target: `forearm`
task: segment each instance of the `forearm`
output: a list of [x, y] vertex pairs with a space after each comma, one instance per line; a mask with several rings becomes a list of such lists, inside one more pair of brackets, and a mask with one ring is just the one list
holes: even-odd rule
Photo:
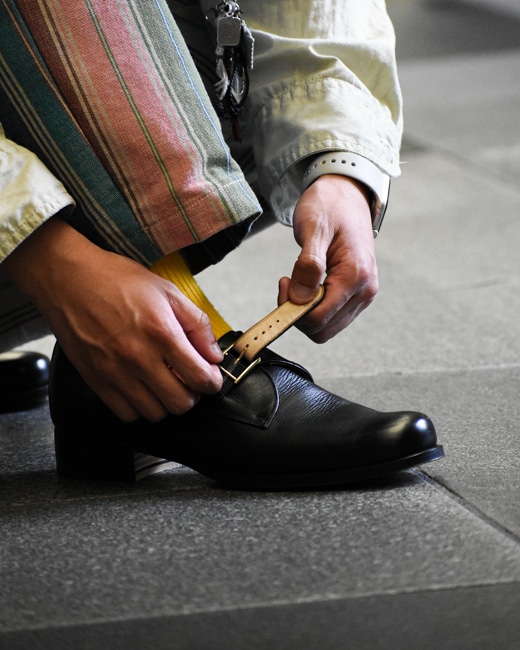
[[46, 221], [28, 237], [1, 263], [12, 280], [41, 309], [45, 302], [52, 298], [52, 288], [56, 280], [77, 268], [83, 256], [87, 254], [90, 261], [97, 252], [98, 248], [58, 216], [54, 216]]

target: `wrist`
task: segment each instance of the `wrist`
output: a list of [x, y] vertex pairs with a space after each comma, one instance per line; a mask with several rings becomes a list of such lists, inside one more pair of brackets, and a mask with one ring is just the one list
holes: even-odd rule
[[373, 236], [377, 237], [383, 220], [387, 205], [390, 185], [390, 179], [372, 162], [360, 155], [348, 152], [332, 151], [320, 155], [313, 159], [305, 170], [302, 186], [302, 193], [321, 176], [334, 174], [347, 177], [359, 183], [370, 191], [369, 202], [372, 221]]
[[68, 272], [67, 260], [72, 263], [80, 258], [81, 253], [86, 247], [98, 249], [95, 245], [90, 242], [82, 235], [58, 216], [54, 216], [45, 222], [25, 240], [6, 258], [2, 264], [13, 283], [37, 304], [42, 296], [52, 284], [54, 277], [61, 277]]
[[375, 244], [373, 236], [370, 209], [367, 199], [367, 193], [363, 186], [352, 179], [339, 175], [329, 174], [318, 178], [305, 192], [300, 199], [294, 212], [293, 221], [294, 234], [297, 242], [301, 247], [304, 242], [313, 242], [313, 246], [325, 251], [329, 250], [334, 241], [350, 241], [352, 248], [360, 246], [368, 250]]

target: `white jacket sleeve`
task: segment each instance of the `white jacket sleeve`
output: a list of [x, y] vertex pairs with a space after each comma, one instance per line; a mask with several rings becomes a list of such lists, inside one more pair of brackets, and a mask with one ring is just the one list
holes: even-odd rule
[[239, 0], [244, 19], [253, 33], [255, 40], [254, 68], [250, 76], [250, 93], [241, 120], [244, 124], [244, 133], [254, 134], [252, 143], [257, 167], [259, 188], [281, 221], [290, 224], [295, 203], [299, 198], [304, 167], [303, 158], [327, 150], [347, 151], [364, 156], [390, 177], [399, 175], [399, 150], [402, 132], [402, 104], [395, 63], [395, 35], [383, 0]]
[[48, 170], [36, 155], [6, 138], [3, 130], [0, 124], [0, 263], [26, 238], [45, 221], [65, 208], [72, 209], [74, 201], [60, 182]]

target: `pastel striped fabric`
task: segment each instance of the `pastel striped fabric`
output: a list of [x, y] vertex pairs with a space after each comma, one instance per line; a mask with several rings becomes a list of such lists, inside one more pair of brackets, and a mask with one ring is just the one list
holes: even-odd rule
[[3, 92], [0, 101], [0, 117], [9, 137], [39, 154], [77, 200], [80, 208], [73, 216], [79, 229], [92, 239], [148, 265], [170, 251], [186, 248], [224, 231], [225, 248], [231, 248], [246, 231], [240, 227], [238, 237], [225, 230], [258, 214], [260, 208], [238, 165], [233, 161], [221, 133], [220, 126], [188, 51], [165, 2], [157, 0], [0, 0], [0, 82]]

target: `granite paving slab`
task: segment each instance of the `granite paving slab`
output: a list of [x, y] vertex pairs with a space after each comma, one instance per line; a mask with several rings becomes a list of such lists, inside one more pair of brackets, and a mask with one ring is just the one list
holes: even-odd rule
[[420, 410], [429, 414], [435, 423], [440, 441], [445, 447], [446, 457], [442, 460], [422, 467], [426, 473], [462, 499], [465, 506], [471, 508], [496, 525], [520, 538], [520, 438], [519, 434], [520, 408], [517, 397], [520, 378], [520, 365], [511, 367], [478, 369], [451, 372], [381, 375], [368, 378], [322, 380], [322, 384], [329, 389], [382, 410], [405, 409]]
[[[403, 472], [388, 479], [343, 490], [290, 493], [252, 493], [224, 490], [183, 467], [133, 486], [58, 480], [47, 462], [21, 459], [22, 475], [16, 474], [16, 454], [4, 462], [0, 475], [3, 495], [0, 518], [2, 532], [0, 562], [0, 623], [2, 631], [25, 630], [232, 609], [340, 599], [407, 592], [514, 583], [520, 580], [520, 547], [518, 541], [417, 471]], [[28, 434], [26, 429], [7, 424], [5, 416], [0, 422], [0, 441], [8, 447]], [[51, 429], [40, 424], [36, 435], [41, 438], [41, 446], [52, 447]]]
[[104, 650], [132, 650], [153, 646], [157, 650], [273, 650], [338, 650], [345, 647], [366, 650], [410, 649], [419, 647], [425, 650], [511, 650], [520, 644], [520, 631], [517, 613], [520, 606], [520, 584], [514, 583], [506, 585], [420, 592], [368, 597], [228, 610], [137, 620], [14, 632], [0, 635], [0, 648], [3, 640], [9, 650], [39, 650], [50, 648], [54, 650], [90, 650], [94, 647]]
[[520, 108], [520, 21], [512, 20], [517, 36], [517, 47], [509, 52], [479, 53], [442, 60], [437, 58], [427, 61], [408, 61], [399, 68], [403, 94], [406, 99], [405, 128], [407, 135], [418, 142], [427, 143], [459, 160], [462, 167], [480, 168], [484, 180], [496, 179], [499, 183], [507, 180], [510, 186], [517, 187], [520, 170], [520, 131], [518, 127], [518, 116]]
[[514, 0], [385, 0], [397, 34], [397, 55], [399, 61], [418, 60], [445, 57], [453, 58], [462, 54], [500, 51], [519, 46], [520, 9]]

